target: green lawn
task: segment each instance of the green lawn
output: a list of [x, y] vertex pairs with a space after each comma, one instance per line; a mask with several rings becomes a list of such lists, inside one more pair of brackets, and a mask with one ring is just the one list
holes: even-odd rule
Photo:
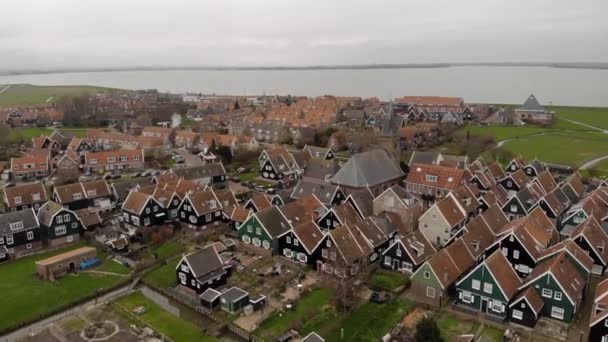
[[148, 325], [155, 330], [167, 336], [176, 342], [183, 341], [193, 341], [214, 342], [219, 340], [215, 338], [203, 335], [202, 331], [194, 324], [188, 321], [179, 318], [166, 311], [139, 292], [118, 299], [116, 303], [130, 312], [137, 307], [142, 306], [146, 309], [145, 313], [136, 317]]
[[261, 326], [255, 331], [255, 335], [260, 337], [268, 341], [276, 340], [276, 338], [291, 328], [295, 328], [305, 335], [313, 331], [317, 331], [320, 326], [326, 324], [336, 317], [337, 314], [331, 305], [332, 290], [324, 288], [320, 288], [312, 291], [304, 297], [295, 303], [295, 310], [282, 313], [275, 313], [263, 322]]
[[556, 132], [543, 135], [531, 136], [508, 142], [502, 147], [518, 155], [520, 155], [529, 160], [536, 158], [545, 162], [567, 165], [579, 165], [584, 162], [608, 153], [608, 135], [598, 132]]
[[[27, 143], [31, 143], [31, 139], [43, 135], [49, 135], [53, 130], [52, 128], [40, 127], [25, 127], [21, 128], [17, 128], [9, 130], [8, 139], [9, 142], [16, 142], [20, 137]], [[65, 131], [71, 133], [76, 136], [81, 138], [86, 136], [86, 128], [62, 128], [59, 130]]]
[[259, 175], [257, 172], [247, 172], [249, 173], [245, 173], [235, 174], [235, 176], [238, 176], [241, 182], [247, 181], [251, 181], [252, 180]]
[[467, 125], [457, 130], [456, 135], [460, 136], [464, 136], [467, 131], [472, 135], [489, 135], [494, 136], [496, 142], [503, 140], [527, 136], [538, 133], [550, 131], [550, 129], [540, 127], [530, 126], [501, 125], [482, 126], [474, 125]]
[[399, 273], [380, 269], [373, 273], [369, 280], [369, 284], [375, 286], [388, 290], [394, 290], [409, 283], [409, 276]]
[[386, 334], [413, 308], [413, 304], [404, 300], [396, 298], [384, 304], [377, 304], [370, 302], [366, 302], [342, 320], [340, 325], [330, 334], [323, 336], [327, 341], [349, 341], [372, 342], [378, 341]]
[[[76, 96], [87, 93], [95, 94], [99, 91], [112, 90], [111, 88], [107, 88], [90, 86], [38, 86], [27, 84], [20, 84], [16, 85], [12, 85], [7, 90], [0, 94], [0, 106], [25, 105], [41, 104], [46, 102], [49, 98], [53, 98], [49, 101], [51, 102], [63, 96]], [[0, 89], [4, 89], [6, 85], [0, 85]]]
[[589, 125], [594, 126], [601, 128], [608, 129], [608, 108], [580, 107], [571, 107], [553, 106], [548, 108], [556, 112], [556, 117], [564, 118], [584, 123]]
[[109, 272], [120, 274], [128, 275], [131, 271], [131, 269], [109, 258], [105, 255], [99, 257], [102, 261], [101, 265], [95, 267], [91, 270]]
[[177, 264], [182, 257], [178, 255], [167, 260], [167, 263], [145, 274], [143, 278], [145, 282], [150, 284], [159, 288], [166, 288], [174, 285], [177, 281], [175, 270]]
[[181, 242], [173, 240], [175, 241], [170, 241], [161, 245], [157, 247], [153, 248], [153, 252], [156, 253], [159, 259], [165, 259], [171, 256], [174, 256], [184, 251], [186, 249]]
[[491, 338], [489, 339], [495, 342], [503, 342], [504, 330], [496, 328], [489, 326], [485, 326], [481, 334]]
[[479, 327], [480, 323], [472, 319], [470, 320], [462, 319], [450, 313], [442, 312], [436, 319], [437, 324], [441, 332], [443, 338], [447, 341], [456, 341], [458, 336], [464, 334], [475, 334], [475, 333]]
[[87, 274], [83, 273], [76, 275], [68, 275], [55, 282], [41, 281], [36, 274], [35, 261], [76, 248], [76, 245], [62, 250], [23, 258], [0, 265], [0, 292], [3, 293], [2, 306], [0, 313], [0, 331], [7, 329], [18, 323], [32, 321], [49, 312], [70, 304], [84, 297], [93, 295], [96, 289], [109, 288], [129, 279], [125, 277]]

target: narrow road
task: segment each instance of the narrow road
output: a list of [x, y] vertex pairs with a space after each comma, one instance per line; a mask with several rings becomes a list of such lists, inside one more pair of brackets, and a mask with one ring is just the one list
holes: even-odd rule
[[584, 169], [588, 169], [592, 167], [598, 163], [603, 160], [608, 159], [608, 155], [603, 155], [605, 156], [601, 156], [586, 162], [585, 163], [581, 165], [579, 169], [586, 170]]
[[45, 102], [46, 103], [47, 103], [54, 99], [54, 96], [52, 96], [48, 98]]
[[131, 285], [130, 283], [113, 291], [65, 311], [28, 325], [20, 329], [0, 337], [0, 340], [4, 342], [9, 342], [16, 341], [25, 337], [32, 333], [36, 334], [45, 329], [48, 325], [72, 315], [76, 315], [95, 308], [102, 305], [106, 302], [132, 291]]
[[7, 90], [12, 86], [8, 85], [5, 87], [1, 90], [0, 89], [0, 94], [1, 94]]
[[600, 131], [603, 133], [608, 134], [608, 130], [594, 126], [589, 125], [584, 123], [568, 119], [562, 118], [558, 118], [558, 119], [566, 121], [583, 126], [596, 130]]

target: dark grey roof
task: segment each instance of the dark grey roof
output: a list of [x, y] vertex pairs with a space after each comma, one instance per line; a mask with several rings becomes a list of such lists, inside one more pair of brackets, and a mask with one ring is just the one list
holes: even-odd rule
[[424, 164], [436, 164], [438, 159], [440, 155], [440, 153], [435, 151], [414, 151], [411, 157], [409, 162], [409, 166], [410, 166], [415, 163]]
[[329, 151], [331, 149], [324, 147], [320, 147], [308, 145], [307, 144], [303, 150], [304, 151], [309, 151], [313, 157], [324, 158]]
[[275, 238], [291, 229], [291, 227], [289, 223], [277, 207], [272, 206], [258, 212], [254, 214], [266, 229], [273, 239]]
[[[33, 229], [38, 227], [38, 222], [35, 214], [33, 209], [11, 212], [4, 214], [0, 215], [0, 236], [4, 236], [4, 235]], [[11, 230], [10, 225], [12, 223], [19, 222], [20, 220], [23, 224], [23, 228], [16, 230]]]
[[198, 251], [188, 255], [184, 256], [184, 257], [190, 266], [193, 273], [197, 278], [203, 277], [207, 274], [216, 270], [220, 268], [224, 265], [221, 259], [217, 253], [213, 246], [208, 246]]
[[309, 161], [301, 177], [315, 179], [324, 181], [335, 175], [335, 174], [339, 169], [339, 165], [338, 161], [334, 159], [330, 160], [326, 160], [318, 158], [313, 158], [309, 160]]
[[147, 177], [139, 178], [127, 181], [116, 182], [111, 184], [112, 192], [116, 196], [118, 200], [125, 200], [128, 195], [130, 191], [138, 185], [148, 185], [152, 184], [153, 176]]
[[237, 287], [233, 287], [221, 293], [221, 297], [225, 299], [229, 302], [233, 302], [238, 300], [242, 298], [244, 296], [248, 296], [249, 293]]
[[56, 202], [52, 201], [47, 201], [39, 210], [37, 216], [39, 222], [47, 227], [51, 225], [53, 217], [55, 214], [63, 209], [62, 205]]
[[313, 193], [323, 204], [330, 204], [333, 194], [335, 193], [338, 186], [327, 182], [315, 180], [307, 179], [301, 179], [296, 186], [291, 194], [291, 198], [296, 199], [300, 199], [305, 197]]
[[221, 163], [212, 163], [201, 166], [186, 168], [173, 169], [173, 173], [179, 176], [189, 180], [197, 180], [209, 177], [214, 177], [227, 174], [226, 173], [223, 166]]
[[390, 236], [393, 233], [397, 231], [397, 229], [393, 223], [389, 221], [386, 217], [372, 216], [368, 218], [381, 229], [386, 236]]
[[415, 196], [409, 192], [404, 188], [398, 185], [395, 185], [391, 187], [391, 188], [400, 199], [408, 206], [417, 202], [418, 201], [416, 196]]
[[579, 197], [577, 193], [573, 190], [571, 186], [569, 186], [569, 183], [565, 182], [560, 188], [565, 196], [569, 199], [570, 203], [576, 203], [579, 201]]
[[544, 107], [540, 105], [540, 104], [536, 98], [532, 93], [526, 100], [524, 103], [518, 110], [535, 111], [544, 111]]
[[212, 302], [221, 296], [221, 292], [218, 291], [212, 288], [208, 288], [207, 290], [202, 293], [199, 297], [200, 299], [205, 301], [208, 302]]
[[374, 198], [373, 195], [369, 189], [363, 189], [356, 191], [349, 195], [355, 203], [357, 208], [361, 211], [361, 213], [365, 218], [373, 214], [373, 202]]
[[310, 334], [303, 338], [302, 342], [325, 342], [325, 339], [324, 339], [315, 332], [311, 332]]
[[335, 184], [361, 188], [368, 186], [372, 186], [404, 176], [404, 173], [396, 162], [390, 158], [388, 154], [383, 150], [373, 150], [352, 156], [349, 160], [336, 174], [330, 181]]

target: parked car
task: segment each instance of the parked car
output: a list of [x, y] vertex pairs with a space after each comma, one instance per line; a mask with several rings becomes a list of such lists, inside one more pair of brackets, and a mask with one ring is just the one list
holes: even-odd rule
[[247, 171], [247, 169], [243, 167], [239, 167], [238, 169], [237, 167], [237, 172], [242, 173], [246, 171]]
[[272, 188], [268, 188], [267, 190], [266, 188], [266, 193], [272, 195], [276, 194], [277, 190], [276, 192], [276, 189]]
[[256, 185], [254, 189], [257, 191], [263, 192], [267, 189], [266, 188], [260, 185]]

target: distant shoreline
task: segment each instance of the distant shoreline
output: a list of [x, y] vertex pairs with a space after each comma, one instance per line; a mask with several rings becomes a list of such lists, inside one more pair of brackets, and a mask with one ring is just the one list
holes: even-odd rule
[[195, 71], [199, 70], [220, 71], [296, 71], [319, 70], [350, 70], [383, 69], [418, 69], [439, 68], [462, 67], [541, 67], [571, 69], [608, 70], [608, 63], [554, 63], [532, 62], [526, 63], [512, 62], [514, 63], [507, 62], [503, 63], [440, 63], [418, 64], [377, 64], [355, 65], [328, 65], [306, 66], [196, 66], [174, 67], [135, 67], [113, 68], [83, 68], [39, 70], [35, 69], [27, 70], [8, 70], [0, 71], [0, 76], [11, 76], [45, 74], [81, 73], [100, 72], [146, 71]]

